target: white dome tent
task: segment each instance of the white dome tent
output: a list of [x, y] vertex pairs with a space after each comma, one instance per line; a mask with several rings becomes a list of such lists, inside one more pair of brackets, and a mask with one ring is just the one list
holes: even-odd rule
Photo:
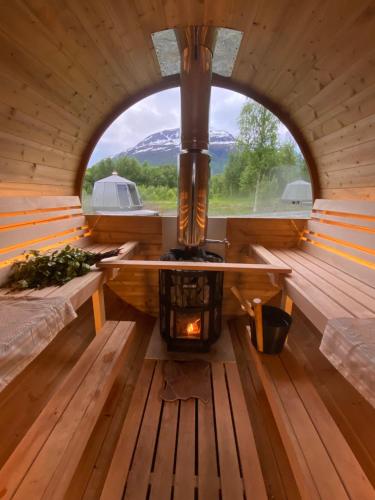
[[311, 183], [303, 180], [297, 180], [287, 184], [282, 195], [281, 200], [284, 202], [295, 204], [308, 204], [312, 202], [312, 192]]
[[98, 180], [94, 184], [92, 199], [92, 208], [97, 213], [109, 213], [113, 214], [117, 213], [122, 214], [125, 212], [131, 212], [132, 215], [135, 215], [135, 210], [137, 215], [154, 215], [156, 212], [148, 210], [142, 210], [143, 204], [136, 184], [132, 181], [118, 175], [117, 172], [113, 172], [111, 176]]

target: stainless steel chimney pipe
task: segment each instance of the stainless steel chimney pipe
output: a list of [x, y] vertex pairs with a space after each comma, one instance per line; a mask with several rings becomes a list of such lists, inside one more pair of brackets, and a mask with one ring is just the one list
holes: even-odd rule
[[179, 159], [178, 225], [177, 230], [179, 244], [189, 247], [196, 247], [205, 243], [207, 231], [208, 189], [210, 173], [208, 149], [209, 139], [209, 111], [211, 90], [212, 68], [212, 59], [217, 33], [216, 28], [204, 26], [191, 26], [184, 29], [176, 30], [176, 35], [179, 45], [181, 56], [181, 152]]

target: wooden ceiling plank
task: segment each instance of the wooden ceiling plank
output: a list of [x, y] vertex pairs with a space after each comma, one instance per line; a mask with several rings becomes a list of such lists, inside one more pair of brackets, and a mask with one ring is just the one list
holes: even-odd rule
[[[313, 109], [316, 117], [336, 107], [341, 103], [346, 101], [369, 86], [374, 84], [375, 80], [375, 75], [374, 71], [369, 71], [374, 65], [375, 52], [373, 49], [372, 54], [368, 54], [363, 58], [358, 59], [351, 65], [345, 65], [345, 70], [336, 78], [331, 77], [331, 82], [327, 85], [321, 85], [318, 81], [312, 82], [297, 102], [290, 106], [290, 114], [295, 118], [298, 124], [307, 107]], [[315, 87], [315, 95], [309, 100], [311, 92], [313, 87]]]
[[39, 0], [27, 0], [28, 7], [45, 27], [46, 29], [51, 31], [56, 39], [64, 48], [71, 58], [79, 63], [92, 78], [96, 80], [109, 97], [120, 99], [128, 92], [124, 81], [113, 70], [106, 57], [99, 51], [95, 43], [88, 34], [78, 19], [74, 14], [67, 6], [64, 1], [58, 0], [53, 0], [40, 6]]
[[24, 3], [18, 2], [6, 2], [2, 7], [0, 24], [1, 28], [11, 39], [15, 40], [24, 51], [49, 68], [61, 79], [74, 88], [91, 107], [96, 108], [99, 112], [103, 112], [108, 108], [111, 98], [104, 93], [96, 81], [81, 68], [77, 61], [68, 57], [65, 51], [64, 45], [58, 42], [50, 30], [46, 30], [43, 24], [39, 20], [28, 8]]
[[37, 91], [37, 92], [51, 100], [66, 110], [69, 110], [81, 118], [83, 122], [88, 119], [93, 121], [100, 120], [100, 114], [85, 101], [74, 88], [68, 86], [47, 67], [27, 54], [16, 44], [0, 30], [0, 64], [1, 70], [8, 74], [14, 75], [16, 78]]
[[247, 35], [247, 39], [243, 41], [237, 59], [233, 74], [234, 78], [242, 82], [251, 82], [255, 89], [260, 89], [260, 86], [254, 84], [257, 73], [260, 72], [264, 62], [264, 57], [268, 48], [272, 42], [277, 25], [281, 22], [288, 0], [283, 0], [272, 5], [266, 2], [261, 3], [257, 9], [251, 26]]
[[[303, 60], [299, 67], [295, 64], [296, 86], [289, 84], [285, 90], [285, 94], [278, 93], [279, 98], [285, 106], [290, 106], [295, 99], [308, 85], [313, 80], [323, 78], [321, 83], [326, 85], [332, 78], [337, 76], [348, 64], [348, 54], [354, 49], [348, 34], [351, 29], [358, 34], [358, 20], [372, 2], [371, 0], [360, 0], [354, 4], [349, 0], [335, 0], [327, 3], [328, 11], [316, 12], [311, 23], [316, 23], [307, 44], [301, 43], [301, 49], [297, 48], [297, 52], [302, 49]], [[371, 36], [372, 26], [367, 27], [367, 36]]]
[[[67, 0], [70, 7], [81, 21], [92, 38], [94, 38], [101, 51], [110, 59], [113, 67], [118, 66], [119, 72], [125, 75], [128, 81], [129, 93], [141, 87], [146, 86], [150, 79], [157, 81], [161, 76], [150, 73], [150, 63], [149, 48], [145, 44], [133, 4], [122, 2], [114, 8], [114, 2], [104, 2], [95, 0], [76, 2], [72, 0]], [[124, 39], [129, 41], [131, 46], [127, 48]], [[137, 47], [133, 49], [135, 41]]]
[[[262, 58], [261, 71], [256, 74], [253, 81], [256, 86], [261, 86], [264, 92], [272, 94], [269, 88], [276, 89], [276, 93], [278, 94], [277, 82], [280, 72], [288, 72], [293, 65], [289, 62], [298, 51], [297, 47], [303, 46], [311, 23], [312, 14], [321, 6], [322, 0], [310, 0], [308, 6], [302, 1], [296, 4], [290, 3], [286, 7], [281, 14], [281, 18], [275, 28], [272, 42], [265, 53]], [[288, 18], [288, 25], [296, 27], [293, 30], [285, 29], [284, 20]]]
[[82, 122], [78, 117], [60, 107], [53, 102], [40, 95], [27, 85], [8, 74], [2, 73], [0, 81], [0, 90], [1, 100], [14, 108], [21, 108], [24, 113], [36, 118], [50, 125], [57, 126], [65, 132], [75, 137], [83, 133], [81, 130]]

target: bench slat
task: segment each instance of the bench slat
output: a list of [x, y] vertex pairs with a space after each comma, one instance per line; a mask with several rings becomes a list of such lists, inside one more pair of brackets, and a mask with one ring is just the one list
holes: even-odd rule
[[356, 289], [367, 295], [368, 297], [375, 298], [375, 293], [373, 288], [347, 273], [343, 270], [341, 270], [329, 264], [308, 252], [296, 248], [292, 250], [300, 255], [305, 259], [315, 264], [321, 269], [327, 271], [331, 275], [335, 276], [339, 278], [346, 283], [350, 284], [352, 286]]
[[105, 275], [99, 271], [92, 271], [83, 276], [75, 278], [61, 287], [58, 287], [48, 295], [51, 297], [58, 296], [63, 296], [69, 299], [74, 309], [78, 309], [94, 292], [96, 290], [105, 282]]
[[299, 248], [307, 253], [312, 255], [343, 272], [354, 277], [373, 288], [375, 287], [375, 272], [359, 263], [348, 259], [343, 256], [325, 249], [325, 247], [330, 248], [325, 241], [312, 237], [311, 239], [315, 241], [319, 244], [323, 244], [325, 246], [321, 247], [316, 244], [305, 241], [300, 242]]
[[277, 266], [257, 264], [235, 263], [194, 262], [192, 261], [167, 261], [145, 260], [119, 260], [108, 262], [104, 261], [98, 264], [98, 268], [111, 269], [165, 269], [188, 270], [222, 271], [229, 271], [250, 272], [256, 274], [274, 273], [277, 274], [289, 274], [292, 270], [286, 266]]
[[262, 262], [265, 262], [269, 264], [277, 266], [282, 266], [286, 264], [280, 259], [271, 251], [260, 245], [251, 245], [251, 248], [254, 253], [256, 257], [260, 258]]
[[328, 320], [339, 317], [353, 317], [350, 313], [341, 307], [331, 299], [327, 297], [317, 289], [315, 287], [311, 287], [309, 283], [299, 276], [295, 275], [292, 280], [286, 280], [285, 283], [287, 295], [288, 295], [316, 327], [319, 331], [323, 332]]
[[332, 268], [328, 271], [323, 267], [321, 262], [317, 263], [307, 258], [308, 254], [305, 252], [291, 250], [287, 253], [305, 267], [328, 282], [339, 290], [340, 290], [350, 297], [351, 297], [371, 311], [375, 313], [375, 295], [372, 297], [361, 291], [358, 287], [359, 283], [357, 279], [355, 286], [349, 283], [331, 272]]
[[305, 279], [311, 284], [309, 288], [313, 286], [319, 289], [324, 294], [329, 297], [353, 315], [353, 316], [367, 318], [375, 315], [351, 296], [344, 293], [341, 290], [322, 278], [321, 275], [314, 272], [305, 267], [294, 254], [288, 251], [282, 251], [282, 259], [289, 265]]

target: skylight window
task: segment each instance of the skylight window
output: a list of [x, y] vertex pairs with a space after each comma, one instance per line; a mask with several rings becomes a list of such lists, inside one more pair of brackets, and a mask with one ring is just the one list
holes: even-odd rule
[[[244, 32], [226, 28], [218, 28], [218, 33], [213, 60], [213, 72], [223, 76], [229, 77], [231, 76], [242, 38]], [[152, 39], [162, 75], [164, 77], [180, 73], [180, 55], [175, 33], [173, 29], [168, 29], [158, 32], [152, 33]]]
[[158, 32], [152, 33], [152, 39], [162, 75], [164, 77], [180, 73], [180, 57], [179, 50], [174, 30], [172, 28]]

